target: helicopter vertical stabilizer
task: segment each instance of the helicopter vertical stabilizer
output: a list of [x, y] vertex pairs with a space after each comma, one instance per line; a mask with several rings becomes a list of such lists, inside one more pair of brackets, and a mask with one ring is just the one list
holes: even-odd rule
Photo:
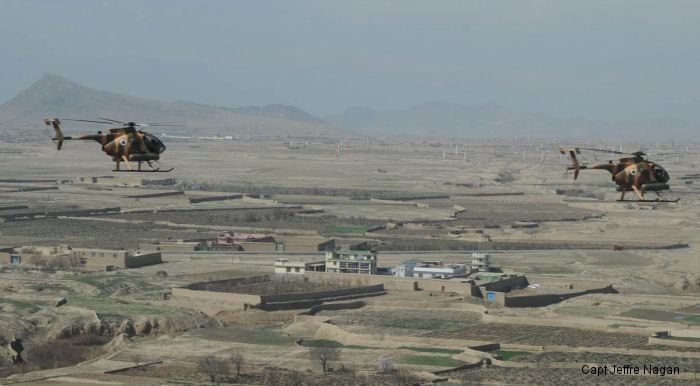
[[[574, 180], [576, 180], [578, 176], [579, 172], [581, 168], [577, 160], [576, 155], [581, 153], [579, 148], [575, 148], [573, 149], [568, 149], [573, 165], [568, 169], [573, 169], [574, 171]], [[567, 150], [560, 148], [560, 153], [565, 155]]]
[[56, 133], [56, 138], [55, 136], [54, 140], [57, 140], [57, 150], [60, 151], [64, 140], [65, 138], [63, 135], [62, 131], [60, 129], [60, 120], [57, 118], [53, 119], [44, 119], [45, 124], [48, 125], [52, 125]]

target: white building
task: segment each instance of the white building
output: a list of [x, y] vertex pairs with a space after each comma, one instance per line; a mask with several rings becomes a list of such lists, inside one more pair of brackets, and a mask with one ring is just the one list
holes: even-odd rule
[[471, 266], [472, 270], [477, 270], [481, 272], [488, 272], [490, 267], [490, 254], [485, 253], [473, 252], [471, 258]]
[[397, 266], [394, 271], [394, 276], [405, 277], [413, 277], [413, 271], [418, 262], [415, 261], [407, 261]]
[[290, 261], [286, 258], [279, 258], [274, 264], [274, 270], [275, 274], [296, 274], [303, 275], [306, 270], [306, 263], [301, 261]]
[[438, 261], [430, 261], [428, 262], [422, 262], [420, 266], [415, 266], [413, 269], [413, 277], [422, 278], [443, 278], [465, 274], [466, 272], [466, 264], [444, 264]]

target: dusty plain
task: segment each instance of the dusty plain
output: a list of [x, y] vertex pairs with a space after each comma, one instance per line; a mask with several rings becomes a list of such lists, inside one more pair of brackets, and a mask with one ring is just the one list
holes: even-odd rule
[[[0, 383], [54, 384], [59, 383], [118, 384], [209, 383], [196, 366], [203, 357], [226, 357], [237, 351], [245, 358], [242, 375], [226, 379], [236, 384], [408, 384], [413, 380], [440, 380], [447, 384], [692, 384], [700, 371], [700, 183], [694, 176], [700, 168], [700, 144], [625, 143], [626, 150], [681, 151], [682, 155], [653, 158], [671, 173], [669, 198], [681, 197], [678, 203], [617, 202], [619, 194], [606, 171], [584, 170], [575, 183], [558, 148], [574, 144], [530, 139], [512, 140], [363, 139], [343, 140], [339, 159], [335, 155], [336, 141], [281, 138], [251, 141], [170, 141], [161, 161], [163, 168], [175, 167], [171, 173], [113, 173], [112, 164], [95, 143], [68, 143], [57, 153], [49, 142], [0, 143], [0, 148], [21, 151], [0, 153], [0, 208], [24, 207], [0, 211], [0, 247], [31, 245], [137, 249], [142, 244], [183, 239], [213, 239], [223, 230], [260, 232], [289, 238], [321, 235], [347, 247], [365, 242], [379, 251], [379, 266], [391, 267], [409, 259], [467, 263], [473, 250], [490, 251], [493, 265], [527, 275], [531, 283], [543, 278], [599, 280], [611, 283], [619, 294], [592, 294], [537, 308], [498, 308], [461, 294], [389, 291], [386, 295], [364, 299], [364, 307], [300, 315], [302, 311], [227, 310], [222, 306], [167, 297], [172, 289], [225, 273], [230, 278], [273, 273], [273, 262], [280, 257], [311, 262], [323, 258], [318, 253], [163, 252], [164, 264], [112, 272], [77, 272], [4, 264], [0, 273], [0, 342], [4, 350], [15, 336], [23, 340], [26, 365], [11, 365], [5, 352], [0, 352]], [[582, 366], [636, 366], [679, 367], [680, 375], [584, 375]], [[315, 341], [341, 346], [341, 358], [329, 364], [337, 370], [326, 374], [308, 352]], [[377, 372], [379, 358], [389, 358], [407, 377]], [[73, 356], [59, 360], [49, 355], [57, 344], [72, 348]], [[481, 352], [468, 347], [499, 342], [500, 352]], [[649, 339], [656, 331], [669, 331], [685, 339]], [[231, 199], [192, 203], [192, 198], [232, 196]], [[469, 369], [454, 369], [484, 359], [492, 364]], [[620, 143], [575, 143], [575, 145], [610, 148]], [[581, 160], [595, 162], [593, 154], [583, 152]], [[179, 193], [160, 197], [136, 197], [167, 192]], [[144, 182], [173, 178], [166, 185]]]

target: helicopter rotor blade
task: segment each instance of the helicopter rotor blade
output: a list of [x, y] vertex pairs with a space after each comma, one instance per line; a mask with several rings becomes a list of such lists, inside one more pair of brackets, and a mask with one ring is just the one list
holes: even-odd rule
[[687, 154], [689, 153], [683, 152], [667, 152], [659, 153], [653, 152], [655, 153], [648, 153], [645, 155], [655, 156], [674, 155], [682, 155]]
[[610, 153], [615, 154], [628, 155], [632, 153], [626, 153], [612, 150], [600, 149], [590, 148], [578, 147], [578, 149], [587, 150], [593, 151]]
[[86, 122], [95, 123], [108, 124], [112, 124], [115, 122], [109, 122], [93, 120], [76, 119], [72, 119], [62, 118], [62, 120], [67, 121]]
[[182, 127], [186, 126], [184, 124], [166, 123], [135, 123], [134, 126], [141, 127]]
[[98, 118], [100, 119], [112, 122], [113, 123], [118, 123], [123, 125], [127, 125], [127, 123], [111, 119], [102, 117]]

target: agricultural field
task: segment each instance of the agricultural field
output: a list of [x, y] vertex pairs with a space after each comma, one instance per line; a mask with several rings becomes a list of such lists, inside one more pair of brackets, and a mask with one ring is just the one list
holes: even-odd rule
[[[334, 240], [336, 247], [376, 248], [380, 267], [393, 267], [407, 260], [466, 264], [473, 250], [490, 252], [493, 267], [527, 276], [531, 285], [562, 279], [611, 283], [617, 294], [589, 294], [544, 307], [530, 308], [497, 307], [461, 292], [388, 290], [386, 295], [356, 300], [354, 310], [341, 301], [327, 303], [338, 309], [269, 311], [233, 306], [217, 299], [177, 297], [174, 290], [196, 283], [273, 274], [275, 260], [314, 262], [324, 258], [317, 250], [281, 252], [162, 250], [163, 264], [108, 272], [90, 272], [29, 264], [3, 264], [0, 268], [0, 365], [2, 382], [29, 381], [49, 384], [53, 376], [89, 382], [156, 383], [210, 383], [201, 368], [203, 360], [222, 360], [233, 373], [232, 355], [239, 352], [245, 359], [241, 376], [220, 379], [241, 384], [397, 384], [441, 380], [447, 385], [496, 382], [519, 384], [594, 384], [599, 380], [581, 375], [583, 364], [665, 363], [681, 368], [681, 375], [658, 377], [621, 376], [607, 381], [622, 384], [688, 384], [697, 370], [700, 303], [700, 266], [697, 231], [700, 206], [698, 186], [680, 181], [700, 166], [700, 158], [671, 165], [673, 195], [683, 198], [677, 204], [620, 203], [607, 174], [587, 172], [575, 184], [553, 142], [474, 140], [467, 159], [443, 157], [443, 151], [454, 148], [449, 140], [346, 140], [343, 155], [337, 159], [328, 143], [314, 140], [297, 150], [288, 149], [281, 138], [256, 141], [171, 142], [163, 161], [176, 168], [168, 175], [111, 175], [111, 166], [101, 153], [76, 145], [72, 154], [20, 143], [21, 150], [38, 161], [24, 173], [17, 173], [25, 159], [15, 154], [0, 154], [0, 248], [35, 245], [137, 250], [140, 245], [181, 240], [214, 241], [222, 231], [261, 233], [282, 239]], [[248, 286], [251, 294], [289, 293], [344, 287], [360, 281], [319, 282], [300, 279]], [[39, 352], [50, 366], [10, 366], [8, 344], [18, 336], [37, 362]], [[323, 373], [311, 351], [320, 347], [338, 350], [328, 365], [335, 371]], [[551, 290], [544, 285], [518, 290], [512, 295], [531, 295]], [[542, 161], [539, 150], [524, 158], [519, 148], [549, 147]], [[79, 354], [60, 362], [62, 344]], [[657, 331], [671, 331], [667, 339], [650, 339]], [[379, 371], [388, 362], [393, 370]]]
[[546, 345], [561, 345], [573, 347], [643, 347], [647, 342], [647, 337], [629, 334], [579, 330], [572, 328], [545, 326], [532, 326], [517, 324], [481, 323], [478, 313], [459, 311], [384, 310], [366, 309], [359, 310], [331, 311], [322, 311], [319, 315], [328, 316], [331, 322], [353, 332], [378, 333], [399, 336], [415, 336], [448, 339], [494, 341], [505, 343], [522, 344], [539, 346]]

